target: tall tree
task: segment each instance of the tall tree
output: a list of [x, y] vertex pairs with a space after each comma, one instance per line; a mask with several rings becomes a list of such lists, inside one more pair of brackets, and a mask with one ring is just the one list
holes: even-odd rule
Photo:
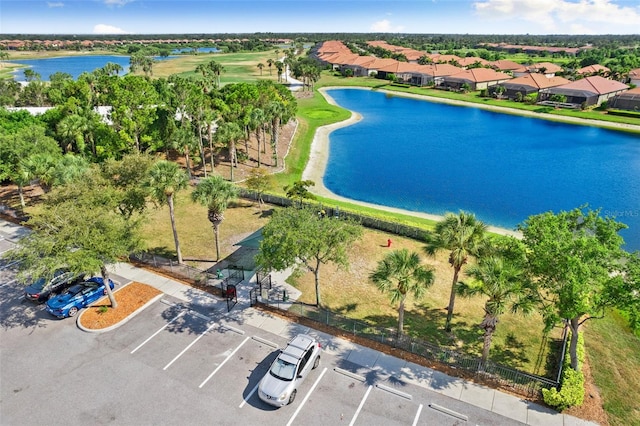
[[523, 268], [523, 262], [510, 261], [499, 255], [493, 255], [479, 260], [478, 264], [471, 265], [466, 272], [471, 280], [458, 283], [457, 293], [464, 297], [484, 296], [488, 298], [484, 306], [484, 318], [479, 327], [484, 331], [483, 339], [482, 366], [486, 365], [490, 350], [493, 335], [496, 329], [500, 316], [508, 310], [514, 313], [519, 312], [528, 313], [533, 311], [537, 300], [537, 296], [527, 278]]
[[181, 265], [183, 262], [178, 235], [175, 219], [174, 204], [174, 195], [181, 190], [186, 188], [188, 184], [188, 178], [186, 174], [176, 163], [164, 160], [160, 160], [153, 165], [149, 171], [149, 175], [145, 183], [154, 201], [161, 205], [167, 204], [168, 205], [175, 246], [178, 260]]
[[95, 273], [99, 271], [105, 283], [105, 291], [109, 298], [112, 308], [117, 308], [117, 303], [109, 286], [109, 272], [106, 265], [127, 256], [141, 248], [140, 220], [128, 219], [116, 213], [118, 198], [114, 193], [108, 181], [102, 179], [96, 171], [90, 171], [79, 180], [59, 187], [47, 195], [41, 209], [33, 213], [28, 225], [32, 232], [17, 243], [17, 247], [8, 254], [11, 259], [19, 260], [20, 276], [49, 276], [54, 269], [64, 266], [77, 273]]
[[570, 351], [571, 367], [575, 370], [579, 369], [577, 350], [578, 335], [581, 325], [590, 319], [603, 317], [607, 308], [626, 303], [625, 299], [634, 298], [633, 289], [626, 291], [619, 291], [625, 288], [624, 266], [623, 262], [627, 255], [622, 249], [624, 241], [618, 232], [627, 226], [610, 218], [600, 217], [600, 211], [582, 207], [569, 211], [563, 211], [557, 214], [549, 212], [529, 217], [519, 228], [523, 234], [523, 240], [527, 248], [528, 265], [540, 288], [541, 299], [544, 304], [543, 314], [548, 329], [563, 319], [571, 331]]
[[434, 273], [432, 269], [422, 265], [419, 255], [406, 249], [395, 250], [387, 254], [377, 265], [376, 269], [370, 274], [370, 278], [377, 286], [380, 291], [384, 293], [389, 293], [392, 304], [398, 303], [398, 323], [397, 334], [399, 338], [403, 333], [405, 302], [407, 294], [411, 294], [417, 299], [421, 298], [434, 281]]
[[252, 169], [249, 174], [249, 176], [246, 181], [247, 188], [257, 194], [257, 200], [259, 204], [261, 209], [264, 202], [262, 197], [264, 193], [268, 190], [272, 188], [273, 184], [273, 180], [272, 175], [268, 174], [265, 169]]
[[212, 223], [214, 234], [216, 253], [216, 261], [220, 260], [219, 235], [219, 227], [224, 219], [224, 213], [230, 203], [238, 198], [239, 189], [234, 185], [226, 181], [220, 176], [210, 176], [200, 181], [192, 193], [192, 200], [206, 206], [208, 213], [208, 220]]
[[438, 222], [433, 232], [427, 235], [427, 243], [425, 247], [425, 252], [432, 257], [438, 252], [444, 250], [449, 251], [449, 264], [453, 267], [454, 273], [452, 283], [445, 327], [446, 332], [451, 330], [451, 322], [453, 315], [456, 292], [456, 287], [461, 269], [468, 261], [470, 256], [478, 256], [484, 245], [484, 241], [487, 225], [476, 219], [475, 215], [462, 211], [457, 214], [447, 213], [442, 221]]
[[237, 165], [236, 145], [238, 140], [239, 140], [243, 137], [244, 133], [239, 125], [234, 122], [223, 122], [218, 128], [215, 134], [216, 140], [220, 142], [228, 147], [230, 166], [230, 180], [234, 182], [234, 169]]
[[314, 274], [316, 298], [316, 306], [321, 306], [320, 281], [321, 265], [329, 263], [334, 263], [340, 267], [348, 268], [348, 252], [353, 243], [362, 236], [362, 229], [360, 225], [348, 220], [332, 217], [321, 217], [316, 210], [308, 208], [285, 208], [275, 212], [262, 231], [263, 239], [256, 259], [257, 263], [266, 269], [281, 270], [297, 265], [301, 265]]

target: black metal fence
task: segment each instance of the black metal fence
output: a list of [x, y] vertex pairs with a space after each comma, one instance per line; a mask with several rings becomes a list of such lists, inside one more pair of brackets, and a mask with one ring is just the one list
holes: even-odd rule
[[527, 373], [489, 361], [483, 365], [480, 358], [467, 355], [433, 344], [424, 340], [404, 335], [398, 338], [396, 329], [376, 327], [327, 310], [295, 302], [282, 305], [280, 301], [268, 301], [263, 299], [262, 302], [274, 308], [286, 309], [290, 312], [341, 330], [357, 336], [398, 348], [436, 362], [455, 368], [463, 370], [476, 377], [492, 381], [521, 394], [531, 397], [539, 396], [543, 388], [557, 387], [559, 382], [540, 376]]
[[[315, 202], [303, 201], [303, 205], [312, 206], [317, 206], [319, 211], [323, 209], [327, 216], [334, 217], [339, 217], [352, 218], [366, 227], [419, 240], [423, 240], [427, 231], [421, 228], [384, 220], [370, 216], [349, 212], [342, 210], [337, 207], [328, 207]], [[293, 205], [292, 199], [271, 194], [262, 194], [261, 197], [265, 203], [286, 207]], [[245, 198], [257, 201], [260, 194], [256, 192], [240, 188], [240, 195]]]

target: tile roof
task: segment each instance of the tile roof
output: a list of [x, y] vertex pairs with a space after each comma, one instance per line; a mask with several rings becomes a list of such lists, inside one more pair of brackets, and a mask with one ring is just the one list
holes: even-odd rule
[[517, 70], [522, 67], [522, 65], [512, 61], [506, 60], [498, 60], [490, 63], [491, 66], [496, 69], [503, 71], [510, 71]]
[[545, 75], [537, 73], [530, 73], [520, 77], [514, 78], [504, 83], [505, 87], [522, 85], [540, 89], [559, 86], [564, 85], [569, 83], [570, 81], [564, 78], [560, 77], [553, 77], [549, 78], [545, 77]]
[[625, 84], [599, 76], [591, 76], [556, 87], [559, 89], [576, 90], [598, 94], [598, 95], [607, 94], [628, 89], [629, 86]]
[[432, 60], [437, 63], [447, 63], [451, 61], [455, 61], [457, 62], [461, 59], [459, 56], [455, 55], [432, 55]]
[[457, 80], [461, 80], [470, 81], [475, 83], [493, 81], [507, 80], [512, 79], [511, 75], [486, 68], [477, 68], [473, 69], [465, 70], [457, 74], [450, 76], [451, 79]]
[[629, 77], [633, 79], [640, 79], [640, 68], [638, 68], [629, 71]]
[[606, 67], [599, 64], [593, 64], [595, 65], [590, 65], [576, 70], [577, 75], [578, 74], [595, 74], [600, 72], [604, 72], [606, 73], [610, 72], [610, 69]]
[[463, 71], [463, 69], [450, 64], [428, 64], [420, 67], [420, 71], [422, 74], [429, 75], [436, 77], [441, 77], [453, 75], [457, 74]]
[[479, 57], [464, 57], [456, 61], [461, 67], [465, 67], [479, 63], [484, 66], [489, 64], [489, 61]]
[[537, 63], [526, 66], [527, 70], [531, 72], [541, 72], [540, 70], [544, 69], [546, 73], [558, 73], [563, 71], [562, 67], [550, 62], [540, 62], [542, 63]]

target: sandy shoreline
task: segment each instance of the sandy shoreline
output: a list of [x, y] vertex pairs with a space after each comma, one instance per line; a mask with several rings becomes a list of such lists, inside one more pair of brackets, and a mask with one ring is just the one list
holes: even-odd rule
[[[312, 142], [309, 160], [302, 175], [302, 180], [311, 180], [315, 182], [315, 186], [311, 187], [310, 191], [319, 196], [386, 211], [437, 221], [441, 220], [444, 216], [412, 211], [355, 200], [337, 195], [324, 186], [323, 179], [328, 162], [329, 150], [329, 134], [335, 130], [356, 123], [362, 119], [359, 114], [352, 112], [350, 118], [344, 121], [321, 127], [317, 129]], [[604, 127], [617, 128], [640, 132], [640, 126], [620, 123], [598, 122], [571, 117], [565, 117], [551, 116], [547, 114], [512, 109], [504, 107], [485, 105], [419, 95], [381, 90], [381, 92], [388, 93], [393, 95], [469, 107], [476, 107], [506, 113], [580, 124], [593, 125], [600, 125]], [[489, 231], [497, 234], [521, 237], [521, 233], [517, 231], [498, 227], [490, 226]], [[335, 101], [325, 90], [330, 88], [321, 88], [319, 90], [328, 102], [333, 105], [337, 105]], [[349, 89], [364, 90], [372, 89], [355, 87]], [[347, 87], [335, 87], [342, 89]]]

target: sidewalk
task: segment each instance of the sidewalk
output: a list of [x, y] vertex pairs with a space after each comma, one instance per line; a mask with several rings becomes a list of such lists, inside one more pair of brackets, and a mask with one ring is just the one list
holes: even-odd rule
[[[234, 325], [242, 324], [249, 325], [289, 339], [293, 328], [298, 332], [307, 332], [317, 337], [321, 342], [325, 352], [340, 356], [347, 361], [373, 371], [383, 380], [389, 377], [419, 386], [529, 425], [552, 426], [560, 426], [597, 425], [591, 422], [557, 412], [548, 408], [500, 391], [452, 377], [440, 372], [378, 352], [374, 350], [328, 334], [313, 330], [251, 307], [249, 301], [249, 290], [254, 287], [251, 282], [253, 275], [238, 285], [238, 304], [228, 313], [226, 301], [202, 291], [126, 263], [117, 263], [109, 267], [110, 271], [129, 280], [141, 282], [155, 287], [167, 295], [177, 298], [187, 306], [211, 309], [223, 317], [225, 321]], [[286, 289], [291, 301], [300, 296], [298, 291], [284, 282], [289, 273], [286, 271], [272, 274], [274, 288]]]

